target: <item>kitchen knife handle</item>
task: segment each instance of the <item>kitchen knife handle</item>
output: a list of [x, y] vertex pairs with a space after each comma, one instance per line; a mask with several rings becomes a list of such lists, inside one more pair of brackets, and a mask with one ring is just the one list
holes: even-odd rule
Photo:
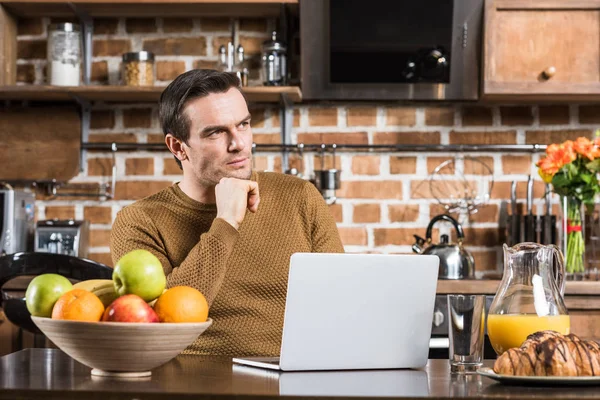
[[514, 213], [511, 217], [511, 246], [521, 242], [521, 222], [520, 215]]
[[557, 245], [557, 225], [556, 227], [557, 222], [557, 218], [555, 215], [551, 215], [550, 220], [550, 244], [554, 244]]

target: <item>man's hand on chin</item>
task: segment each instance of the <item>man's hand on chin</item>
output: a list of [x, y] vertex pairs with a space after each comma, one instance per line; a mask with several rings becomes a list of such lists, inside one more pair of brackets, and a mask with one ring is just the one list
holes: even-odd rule
[[237, 230], [245, 217], [246, 211], [256, 212], [260, 201], [258, 184], [254, 181], [235, 178], [222, 178], [216, 186], [215, 191], [217, 210], [217, 218], [221, 218], [225, 220]]

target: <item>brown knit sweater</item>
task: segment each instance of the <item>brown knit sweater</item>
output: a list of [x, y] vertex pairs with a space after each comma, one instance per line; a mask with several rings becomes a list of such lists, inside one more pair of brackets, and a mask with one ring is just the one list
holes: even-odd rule
[[184, 352], [237, 356], [260, 355], [266, 356], [279, 355], [290, 257], [294, 252], [344, 252], [335, 222], [319, 192], [310, 182], [283, 174], [256, 172], [251, 177], [259, 184], [260, 202], [257, 213], [248, 212], [238, 231], [222, 219], [216, 217], [216, 205], [200, 203], [188, 197], [176, 184], [122, 209], [118, 214], [111, 231], [111, 255], [115, 264], [122, 255], [134, 249], [148, 249], [160, 259], [167, 276], [167, 287], [186, 285], [197, 288], [205, 295], [210, 305], [209, 316], [214, 320], [213, 325]]

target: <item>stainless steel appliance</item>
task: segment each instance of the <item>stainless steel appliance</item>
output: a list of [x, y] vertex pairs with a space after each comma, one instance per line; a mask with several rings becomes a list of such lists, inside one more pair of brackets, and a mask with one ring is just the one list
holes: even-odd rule
[[478, 99], [479, 62], [483, 8], [483, 0], [432, 0], [410, 1], [386, 0], [300, 0], [301, 72], [303, 99], [335, 99], [392, 100], [409, 99], [432, 100], [474, 100]]
[[35, 193], [26, 190], [14, 189], [8, 186], [0, 188], [0, 256], [7, 254], [29, 251], [33, 248], [33, 241], [35, 226], [34, 216], [35, 206]]
[[271, 39], [264, 42], [261, 47], [262, 55], [262, 70], [263, 84], [266, 86], [281, 86], [287, 84], [287, 48], [284, 43], [278, 40], [277, 32], [273, 30]]
[[[415, 234], [416, 243], [411, 247], [415, 253], [422, 254], [436, 255], [440, 258], [439, 273], [439, 279], [473, 279], [475, 271], [474, 257], [463, 247], [464, 233], [462, 227], [457, 220], [446, 214], [441, 214], [433, 218], [427, 227], [425, 240]], [[441, 235], [441, 243], [435, 244], [432, 243], [432, 231], [434, 224], [439, 221], [446, 221], [452, 223], [457, 233], [457, 244], [449, 243], [449, 235]], [[421, 247], [426, 243], [427, 247]]]
[[75, 220], [46, 220], [37, 222], [37, 228], [35, 234], [35, 252], [42, 252], [68, 255], [83, 258], [88, 257], [89, 222], [85, 220], [81, 221]]

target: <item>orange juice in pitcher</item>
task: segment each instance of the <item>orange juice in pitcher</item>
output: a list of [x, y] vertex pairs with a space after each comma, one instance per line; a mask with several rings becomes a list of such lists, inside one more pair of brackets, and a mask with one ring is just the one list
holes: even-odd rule
[[503, 277], [489, 310], [487, 322], [487, 330], [490, 341], [496, 353], [500, 354], [512, 347], [520, 347], [529, 334], [545, 330], [553, 330], [563, 334], [570, 334], [570, 319], [563, 299], [564, 287], [564, 265], [562, 255], [557, 247], [552, 245], [545, 246], [540, 244], [527, 242], [518, 244], [512, 247], [504, 246], [504, 270]]
[[570, 317], [566, 315], [542, 316], [542, 317], [532, 314], [510, 314], [504, 315], [498, 314], [488, 315], [487, 324], [487, 330], [490, 341], [497, 354], [501, 354], [508, 349], [514, 347], [520, 347], [529, 335], [535, 332], [545, 330], [552, 330], [565, 335], [570, 333]]

